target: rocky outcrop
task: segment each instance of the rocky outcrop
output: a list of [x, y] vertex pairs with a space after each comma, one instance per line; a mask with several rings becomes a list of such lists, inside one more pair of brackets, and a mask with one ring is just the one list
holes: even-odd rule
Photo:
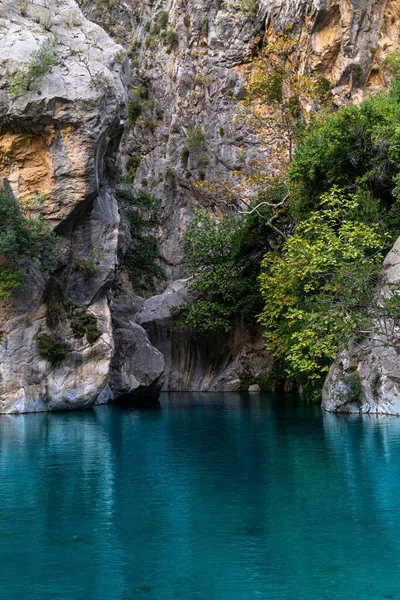
[[[88, 21], [73, 0], [34, 5], [6, 0], [0, 7], [0, 176], [7, 178], [11, 191], [25, 203], [31, 199], [39, 199], [44, 218], [60, 235], [60, 254], [55, 277], [65, 293], [58, 309], [64, 316], [55, 332], [50, 330], [46, 321], [47, 306], [42, 301], [47, 279], [32, 265], [27, 267], [27, 284], [24, 290], [0, 301], [0, 412], [24, 412], [88, 408], [96, 403], [112, 400], [120, 393], [130, 393], [138, 381], [142, 396], [148, 385], [153, 396], [164, 368], [156, 349], [157, 364], [141, 378], [133, 367], [135, 348], [129, 347], [132, 352], [129, 363], [121, 363], [122, 378], [130, 379], [130, 386], [115, 385], [117, 358], [113, 364], [114, 379], [110, 377], [111, 361], [120, 355], [114, 351], [114, 339], [120, 339], [118, 325], [113, 325], [107, 296], [115, 276], [119, 256], [126, 248], [126, 232], [121, 224], [117, 203], [112, 193], [116, 154], [126, 118], [126, 95], [125, 82], [128, 68], [123, 50], [98, 26]], [[53, 40], [56, 51], [56, 64], [35, 80], [28, 90], [23, 87], [14, 95], [9, 90], [16, 72], [26, 72], [34, 52], [41, 48], [46, 40]], [[68, 346], [67, 356], [59, 367], [39, 358], [36, 341], [42, 333], [56, 335]], [[64, 314], [67, 306], [79, 315], [83, 311], [96, 322], [98, 339], [88, 341], [88, 335], [76, 336], [71, 328], [72, 317]], [[147, 334], [133, 325], [139, 362]], [[91, 272], [78, 267], [82, 262], [92, 267]]]
[[[334, 102], [339, 105], [361, 100], [365, 95], [384, 89], [388, 83], [383, 57], [399, 48], [398, 25], [400, 10], [397, 0], [372, 0], [362, 3], [357, 0], [334, 0], [318, 2], [311, 0], [240, 0], [209, 3], [202, 0], [189, 0], [183, 4], [178, 0], [148, 2], [143, 0], [131, 7], [127, 2], [101, 3], [88, 0], [84, 9], [89, 18], [99, 23], [123, 44], [131, 59], [132, 73], [130, 94], [133, 99], [141, 86], [140, 115], [127, 126], [121, 145], [121, 170], [128, 174], [136, 188], [144, 187], [163, 200], [162, 222], [157, 234], [158, 246], [170, 282], [183, 276], [180, 240], [194, 206], [212, 207], [217, 214], [227, 209], [219, 196], [200, 184], [199, 179], [233, 182], [235, 173], [249, 173], [253, 161], [264, 160], [269, 151], [237, 116], [237, 99], [242, 96], [244, 79], [251, 73], [251, 59], [262, 44], [268, 44], [277, 32], [291, 30], [298, 40], [297, 68], [301, 73], [310, 71], [330, 82]], [[198, 128], [205, 138], [198, 152], [185, 157], [188, 131]]]
[[158, 397], [164, 383], [164, 355], [152, 345], [145, 330], [135, 322], [135, 315], [139, 307], [144, 301], [132, 293], [129, 289], [125, 289], [114, 294], [111, 304], [115, 345], [115, 352], [111, 363], [110, 384], [113, 395], [120, 402], [138, 400], [144, 397], [153, 399]]
[[[252, 163], [266, 157], [269, 151], [237, 116], [237, 99], [242, 98], [244, 80], [251, 72], [251, 58], [281, 30], [292, 30], [300, 44], [295, 66], [302, 73], [312, 69], [318, 76], [329, 80], [336, 105], [357, 101], [367, 94], [387, 87], [384, 57], [399, 47], [397, 24], [400, 14], [397, 0], [346, 1], [280, 0], [219, 0], [211, 4], [202, 0], [127, 3], [84, 0], [85, 18], [75, 0], [48, 0], [35, 3], [4, 0], [0, 6], [0, 177], [6, 177], [14, 194], [24, 202], [40, 197], [44, 218], [61, 235], [60, 253], [56, 276], [64, 291], [65, 301], [96, 316], [101, 335], [93, 345], [72, 335], [70, 319], [59, 330], [71, 350], [63, 366], [54, 369], [38, 358], [35, 341], [47, 328], [42, 295], [47, 281], [31, 265], [26, 290], [0, 302], [0, 410], [4, 412], [86, 407], [113, 399], [157, 394], [162, 384], [163, 361], [160, 352], [165, 355], [166, 375], [163, 389], [190, 390], [236, 389], [246, 378], [265, 376], [271, 363], [259, 331], [250, 330], [238, 321], [230, 335], [205, 337], [170, 326], [170, 307], [183, 301], [188, 292], [180, 280], [183, 274], [183, 257], [180, 240], [195, 206], [207, 206], [219, 215], [228, 208], [201, 180], [233, 182], [236, 172], [249, 173]], [[115, 174], [127, 176], [133, 188], [147, 190], [162, 200], [162, 217], [155, 236], [170, 287], [141, 306], [127, 287], [119, 294], [114, 293], [121, 258], [129, 245], [129, 231], [120, 216], [113, 192]], [[9, 92], [11, 77], [26, 67], [32, 55], [50, 37], [56, 41], [57, 63], [28, 91], [12, 96]], [[198, 131], [196, 152], [186, 152], [190, 131]], [[76, 266], [90, 258], [96, 267], [90, 275]]]
[[[400, 339], [400, 331], [394, 328], [394, 340], [387, 338], [382, 330], [358, 342], [351, 342], [349, 349], [341, 354], [331, 367], [325, 382], [323, 390], [323, 408], [328, 411], [339, 412], [350, 412], [394, 414], [400, 415], [400, 356], [398, 352], [398, 343]], [[386, 284], [400, 284], [400, 237], [391, 251], [387, 256], [383, 264], [383, 273]], [[385, 282], [380, 293], [385, 294]]]
[[[298, 51], [293, 63], [300, 73], [310, 72], [330, 83], [333, 102], [338, 105], [361, 101], [366, 95], [387, 88], [388, 75], [384, 65], [385, 56], [399, 47], [397, 27], [400, 11], [397, 0], [372, 0], [367, 2], [336, 0], [317, 2], [310, 0], [244, 0], [208, 3], [201, 0], [189, 0], [183, 4], [177, 0], [149, 2], [142, 0], [132, 8], [128, 3], [115, 2], [111, 5], [87, 0], [84, 10], [91, 20], [99, 23], [124, 46], [131, 60], [130, 101], [140, 114], [132, 114], [122, 139], [119, 166], [135, 188], [148, 190], [162, 200], [161, 224], [155, 234], [162, 261], [170, 284], [183, 276], [183, 255], [180, 240], [195, 206], [208, 207], [218, 215], [227, 210], [220, 196], [212, 191], [212, 186], [202, 185], [200, 180], [234, 182], [236, 173], [249, 173], [254, 163], [267, 160], [268, 149], [237, 115], [237, 100], [242, 97], [244, 80], [251, 75], [251, 60], [261, 46], [269, 43], [279, 31], [291, 31], [298, 40]], [[264, 372], [269, 361], [264, 355], [262, 335], [239, 324], [229, 336], [208, 338], [170, 327], [168, 304], [172, 287], [163, 294], [146, 302], [145, 311], [162, 311], [163, 315], [145, 314], [138, 317], [147, 330], [151, 341], [164, 353], [166, 361], [165, 389], [235, 389], [248, 372]], [[196, 128], [203, 137], [197, 152], [187, 153], [188, 136]], [[262, 367], [254, 357], [263, 355]]]
[[271, 366], [271, 357], [265, 348], [265, 344], [259, 331], [239, 321], [234, 324], [232, 331], [226, 334], [200, 334], [187, 328], [177, 326], [173, 321], [171, 307], [178, 307], [185, 301], [190, 300], [190, 293], [186, 286], [187, 280], [183, 279], [174, 282], [161, 294], [146, 300], [136, 316], [136, 321], [144, 327], [148, 333], [151, 343], [163, 353], [165, 361], [165, 376], [164, 391], [237, 391], [243, 382], [252, 378], [266, 378]]

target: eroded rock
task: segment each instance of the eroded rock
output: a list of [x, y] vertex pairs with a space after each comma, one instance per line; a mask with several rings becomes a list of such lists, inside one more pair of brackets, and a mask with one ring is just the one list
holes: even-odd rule
[[272, 360], [265, 348], [265, 344], [260, 330], [253, 328], [238, 320], [234, 325], [232, 331], [226, 334], [201, 334], [185, 327], [178, 327], [172, 320], [172, 307], [178, 307], [184, 302], [190, 300], [191, 292], [186, 288], [187, 279], [182, 279], [171, 283], [163, 293], [146, 300], [136, 316], [136, 321], [144, 327], [148, 333], [151, 343], [163, 353], [165, 361], [165, 378], [164, 391], [237, 391], [242, 382], [253, 377], [265, 378], [270, 370]]

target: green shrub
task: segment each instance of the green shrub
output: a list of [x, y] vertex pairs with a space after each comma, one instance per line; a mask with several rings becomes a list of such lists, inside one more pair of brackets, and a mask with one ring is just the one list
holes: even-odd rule
[[161, 11], [158, 16], [158, 19], [161, 29], [165, 30], [166, 29], [168, 24], [168, 20], [169, 16], [167, 11]]
[[207, 37], [208, 33], [209, 23], [209, 21], [207, 17], [204, 17], [201, 22], [201, 32], [203, 36], [203, 37]]
[[190, 26], [190, 19], [189, 15], [185, 14], [183, 21], [186, 28], [189, 30]]
[[27, 16], [28, 12], [28, 0], [19, 0], [18, 3], [18, 8], [20, 12], [23, 17]]
[[137, 155], [131, 155], [127, 160], [126, 166], [128, 177], [130, 183], [133, 183], [134, 180], [136, 175], [136, 172], [139, 166], [141, 161], [141, 157]]
[[156, 282], [165, 278], [165, 272], [158, 263], [160, 258], [153, 235], [151, 233], [160, 221], [161, 201], [144, 190], [137, 191], [127, 190], [117, 190], [117, 197], [121, 209], [124, 213], [129, 224], [132, 239], [130, 247], [124, 257], [123, 263], [127, 270], [131, 280], [135, 287], [143, 293], [154, 292]]
[[258, 11], [259, 5], [258, 0], [240, 0], [240, 11], [243, 13], [252, 17], [255, 17]]
[[142, 125], [144, 129], [149, 131], [152, 133], [154, 132], [157, 126], [157, 125], [154, 120], [150, 117], [145, 117], [141, 122]]
[[70, 350], [68, 344], [60, 338], [56, 336], [45, 334], [40, 334], [36, 339], [36, 344], [39, 358], [47, 361], [54, 367], [60, 367], [68, 355]]
[[190, 151], [188, 151], [190, 150], [186, 147], [182, 149], [181, 155], [181, 159], [182, 165], [184, 169], [187, 169]]
[[178, 45], [179, 41], [179, 37], [176, 31], [168, 30], [170, 31], [163, 31], [161, 34], [161, 39], [164, 45], [167, 49], [167, 53], [170, 53], [174, 47]]
[[9, 91], [12, 96], [17, 97], [21, 95], [26, 91], [39, 91], [39, 81], [42, 76], [50, 72], [57, 62], [57, 51], [56, 53], [57, 39], [55, 36], [50, 36], [43, 41], [39, 48], [31, 53], [30, 59], [25, 68], [17, 72], [10, 80], [10, 87]]
[[97, 323], [97, 319], [95, 315], [91, 313], [86, 311], [82, 311], [74, 315], [71, 320], [71, 327], [74, 337], [79, 338], [83, 338], [86, 334], [86, 338], [89, 344], [93, 345], [97, 339], [101, 336], [101, 332], [98, 328]]
[[145, 45], [146, 49], [154, 49], [157, 45], [157, 40], [155, 36], [150, 34], [146, 37], [145, 41]]
[[54, 329], [59, 325], [65, 321], [66, 314], [64, 307], [64, 290], [61, 284], [53, 275], [48, 280], [42, 297], [43, 301], [47, 306], [46, 315], [46, 324], [50, 329]]
[[23, 272], [24, 261], [30, 259], [43, 271], [51, 271], [56, 265], [57, 237], [45, 223], [40, 215], [34, 217], [30, 216], [25, 216], [20, 202], [13, 196], [0, 189], [0, 255], [2, 259], [0, 269], [0, 297], [8, 296], [11, 290], [23, 286], [25, 279]]
[[205, 143], [205, 138], [204, 134], [198, 126], [192, 129], [188, 129], [187, 134], [187, 147], [189, 151], [196, 159], [200, 156], [204, 149]]
[[97, 272], [101, 259], [102, 254], [100, 250], [96, 249], [92, 249], [88, 254], [87, 258], [83, 259], [76, 259], [74, 262], [74, 267], [77, 271], [82, 273], [85, 277], [89, 278], [93, 277]]
[[343, 374], [337, 379], [345, 385], [348, 397], [353, 401], [359, 399], [362, 391], [361, 381], [357, 372]]
[[128, 113], [128, 119], [131, 124], [135, 124], [137, 120], [141, 113], [142, 109], [143, 102], [147, 99], [148, 94], [148, 90], [146, 85], [142, 84], [138, 84], [131, 89], [129, 94]]

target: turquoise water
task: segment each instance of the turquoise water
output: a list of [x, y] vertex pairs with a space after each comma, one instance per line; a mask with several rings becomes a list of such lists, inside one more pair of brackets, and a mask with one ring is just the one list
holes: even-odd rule
[[323, 415], [318, 407], [308, 408], [288, 397], [224, 395], [176, 394], [162, 396], [162, 409], [145, 411], [105, 407], [83, 413], [0, 416], [0, 600], [249, 600], [400, 599], [400, 418]]

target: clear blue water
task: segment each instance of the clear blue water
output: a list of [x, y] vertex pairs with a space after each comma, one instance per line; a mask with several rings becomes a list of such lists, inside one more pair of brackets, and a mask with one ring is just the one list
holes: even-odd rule
[[322, 413], [318, 407], [306, 407], [288, 397], [224, 395], [175, 394], [162, 397], [162, 409], [145, 411], [105, 407], [83, 413], [0, 416], [0, 600], [238, 600], [269, 599], [304, 600], [400, 598], [400, 418], [387, 417], [336, 416]]

